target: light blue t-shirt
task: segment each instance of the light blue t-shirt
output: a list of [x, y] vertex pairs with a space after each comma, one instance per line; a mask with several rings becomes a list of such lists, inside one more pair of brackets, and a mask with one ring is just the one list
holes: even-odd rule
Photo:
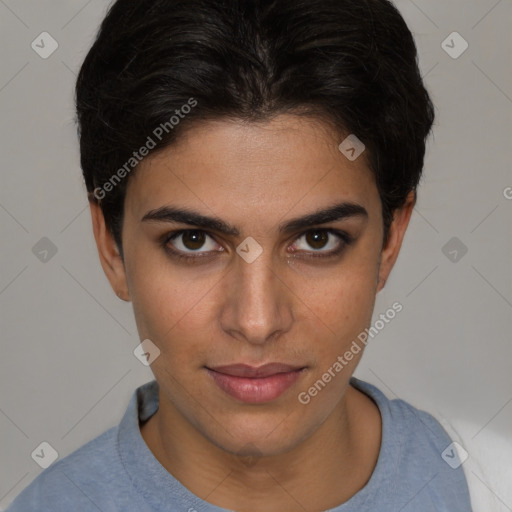
[[[158, 408], [158, 383], [154, 380], [137, 388], [119, 425], [110, 429], [42, 472], [12, 503], [6, 512], [172, 512], [227, 512], [227, 510], [206, 502], [191, 492], [168, 472], [156, 459], [141, 436], [139, 423], [150, 418]], [[444, 451], [452, 442], [447, 433], [431, 415], [415, 408], [402, 400], [388, 400], [378, 388], [353, 377], [350, 384], [371, 397], [379, 408], [382, 419], [382, 441], [377, 464], [366, 486], [344, 503], [328, 511], [337, 512], [471, 512], [470, 498], [462, 466], [453, 463], [445, 456], [454, 457], [454, 452]], [[262, 502], [260, 510], [264, 511], [266, 506]]]

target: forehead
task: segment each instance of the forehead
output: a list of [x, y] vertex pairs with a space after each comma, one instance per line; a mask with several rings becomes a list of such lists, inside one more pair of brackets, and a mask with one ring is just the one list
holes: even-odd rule
[[140, 219], [147, 210], [169, 204], [181, 206], [187, 205], [206, 214], [214, 213], [223, 218], [250, 215], [272, 217], [276, 220], [295, 208], [301, 211], [345, 200], [358, 202], [370, 210], [379, 206], [380, 201], [373, 176], [364, 153], [354, 161], [350, 161], [338, 148], [344, 137], [339, 135], [327, 124], [316, 119], [283, 114], [268, 122], [244, 122], [237, 120], [219, 120], [203, 122], [188, 130], [179, 141], [153, 156], [146, 157], [128, 183], [125, 209]]

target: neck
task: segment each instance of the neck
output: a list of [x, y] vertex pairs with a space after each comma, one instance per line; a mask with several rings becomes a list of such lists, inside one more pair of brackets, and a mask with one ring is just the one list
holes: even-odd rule
[[256, 449], [251, 453], [249, 445], [246, 456], [235, 455], [224, 450], [211, 442], [196, 429], [160, 394], [160, 407], [155, 415], [141, 427], [141, 433], [148, 446], [160, 463], [189, 490], [206, 501], [223, 508], [248, 512], [259, 512], [264, 508], [265, 512], [283, 511], [325, 510], [335, 507], [348, 500], [367, 483], [376, 464], [380, 447], [381, 431], [380, 415], [374, 402], [364, 394], [348, 386], [346, 393], [328, 417], [312, 434], [285, 453], [262, 457]]

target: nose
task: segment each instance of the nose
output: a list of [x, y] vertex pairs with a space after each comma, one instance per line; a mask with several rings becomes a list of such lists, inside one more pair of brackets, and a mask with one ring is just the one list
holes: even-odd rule
[[278, 275], [272, 261], [272, 255], [264, 251], [257, 259], [249, 263], [237, 255], [227, 279], [221, 319], [222, 328], [232, 336], [255, 345], [261, 345], [289, 331], [293, 321], [293, 295], [285, 284], [282, 276]]

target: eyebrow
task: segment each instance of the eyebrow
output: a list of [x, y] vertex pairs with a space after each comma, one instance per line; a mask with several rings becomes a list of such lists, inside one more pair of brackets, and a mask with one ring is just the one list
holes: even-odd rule
[[[216, 231], [226, 235], [236, 237], [240, 236], [240, 230], [221, 219], [216, 217], [210, 217], [186, 208], [181, 208], [170, 206], [164, 206], [159, 208], [149, 211], [142, 217], [141, 222], [164, 222], [181, 223], [190, 225], [207, 230]], [[301, 217], [297, 217], [279, 225], [279, 232], [284, 233], [288, 233], [301, 230], [321, 224], [356, 217], [368, 218], [368, 212], [362, 205], [350, 202], [342, 202], [329, 207], [319, 210]]]

